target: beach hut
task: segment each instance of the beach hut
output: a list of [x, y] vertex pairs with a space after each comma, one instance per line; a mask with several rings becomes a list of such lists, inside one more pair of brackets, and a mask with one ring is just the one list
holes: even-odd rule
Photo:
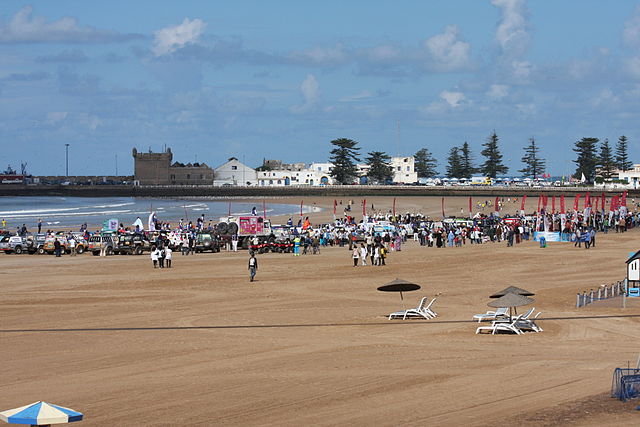
[[52, 424], [59, 424], [80, 421], [83, 419], [83, 414], [68, 408], [40, 401], [28, 405], [0, 412], [0, 420], [14, 424], [28, 424], [34, 426], [48, 426]]

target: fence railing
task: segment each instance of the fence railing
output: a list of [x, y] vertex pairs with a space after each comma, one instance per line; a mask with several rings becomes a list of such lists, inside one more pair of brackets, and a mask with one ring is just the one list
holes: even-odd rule
[[626, 279], [614, 283], [610, 285], [602, 285], [597, 290], [593, 289], [581, 293], [577, 293], [576, 302], [576, 308], [583, 307], [595, 301], [605, 300], [619, 296], [626, 292]]

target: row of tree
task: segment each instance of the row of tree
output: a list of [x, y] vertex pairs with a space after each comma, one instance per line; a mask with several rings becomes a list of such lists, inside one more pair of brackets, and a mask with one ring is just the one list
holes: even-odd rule
[[[601, 143], [598, 151], [599, 138], [583, 138], [575, 143], [574, 151], [577, 155], [577, 159], [573, 161], [577, 166], [574, 177], [581, 180], [583, 174], [587, 182], [593, 182], [597, 174], [604, 179], [611, 179], [614, 170], [628, 171], [632, 166], [628, 156], [628, 138], [623, 135], [618, 139], [614, 154], [607, 138]], [[502, 163], [503, 157], [498, 146], [499, 138], [494, 131], [483, 145], [481, 153], [485, 160], [480, 166], [476, 167], [468, 142], [464, 142], [461, 147], [455, 146], [450, 149], [447, 159], [446, 174], [448, 178], [468, 178], [477, 173], [490, 178], [506, 174], [510, 169]], [[358, 142], [344, 137], [331, 141], [333, 148], [330, 153], [330, 161], [334, 164], [330, 174], [339, 183], [347, 185], [359, 177], [356, 162], [360, 162]], [[392, 180], [394, 172], [390, 164], [391, 157], [384, 152], [374, 151], [368, 153], [364, 160], [369, 167], [366, 175], [371, 183], [387, 183]], [[540, 155], [540, 149], [533, 137], [524, 148], [524, 154], [521, 160], [524, 166], [519, 172], [524, 176], [535, 179], [545, 174], [546, 162]], [[427, 148], [423, 148], [414, 153], [415, 169], [420, 179], [438, 176], [437, 168], [438, 162]]]

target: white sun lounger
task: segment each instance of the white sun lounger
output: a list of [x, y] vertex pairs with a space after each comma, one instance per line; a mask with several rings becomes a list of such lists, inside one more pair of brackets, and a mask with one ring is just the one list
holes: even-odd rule
[[493, 335], [498, 331], [503, 331], [512, 332], [519, 335], [525, 333], [516, 326], [516, 325], [520, 320], [522, 316], [520, 315], [514, 319], [511, 323], [499, 322], [493, 322], [491, 326], [481, 326], [476, 329], [476, 335], [484, 331], [490, 331]]
[[523, 330], [531, 330], [535, 332], [541, 332], [544, 330], [535, 323], [536, 319], [540, 316], [541, 312], [540, 313], [539, 311], [533, 319], [527, 318], [528, 319], [521, 318], [519, 322], [516, 325], [518, 329]]
[[389, 320], [402, 317], [404, 321], [408, 317], [423, 317], [426, 319], [430, 319], [435, 317], [438, 315], [431, 308], [437, 298], [433, 298], [426, 307], [425, 304], [428, 297], [423, 297], [417, 307], [411, 309], [400, 311], [394, 312], [389, 315]]
[[483, 314], [477, 314], [473, 316], [473, 320], [478, 320], [478, 323], [482, 322], [480, 321], [496, 320], [496, 319], [508, 317], [508, 308], [503, 307], [498, 309], [495, 311], [488, 311]]

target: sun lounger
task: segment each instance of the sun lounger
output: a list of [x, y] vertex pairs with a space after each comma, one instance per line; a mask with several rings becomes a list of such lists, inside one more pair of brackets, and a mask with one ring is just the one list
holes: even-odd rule
[[499, 308], [495, 311], [488, 311], [483, 314], [477, 314], [473, 316], [474, 321], [477, 319], [479, 324], [482, 321], [496, 320], [502, 318], [508, 318], [508, 308]]
[[437, 298], [433, 298], [425, 307], [427, 297], [423, 297], [417, 307], [410, 309], [396, 312], [389, 314], [389, 320], [402, 317], [403, 321], [408, 317], [422, 317], [426, 319], [430, 319], [435, 317], [438, 315], [431, 308]]
[[488, 331], [494, 334], [498, 331], [502, 331], [511, 332], [519, 335], [525, 333], [516, 326], [516, 325], [520, 320], [522, 316], [520, 315], [515, 318], [511, 323], [501, 322], [493, 322], [491, 326], [481, 326], [476, 329], [476, 335], [484, 331]]
[[535, 332], [541, 332], [544, 330], [536, 324], [535, 320], [540, 316], [541, 312], [538, 312], [534, 318], [533, 319], [529, 318], [526, 319], [522, 318], [520, 320], [516, 325], [517, 328], [521, 330], [531, 330]]

